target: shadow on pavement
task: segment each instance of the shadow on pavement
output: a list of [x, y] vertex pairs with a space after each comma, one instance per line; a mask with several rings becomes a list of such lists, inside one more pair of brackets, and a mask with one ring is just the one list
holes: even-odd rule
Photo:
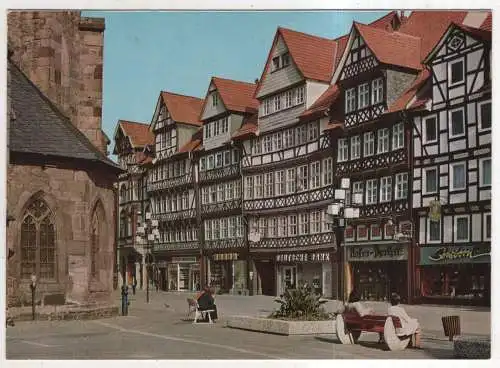
[[314, 338], [319, 341], [334, 344], [341, 344], [340, 340], [337, 339], [339, 338], [334, 338], [322, 336], [315, 336]]

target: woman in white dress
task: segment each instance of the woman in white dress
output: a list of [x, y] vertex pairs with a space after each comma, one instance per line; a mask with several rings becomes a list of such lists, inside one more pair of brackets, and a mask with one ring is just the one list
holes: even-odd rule
[[417, 319], [411, 318], [400, 304], [400, 296], [396, 293], [392, 293], [390, 303], [391, 301], [391, 305], [388, 309], [388, 314], [399, 318], [401, 322], [401, 328], [396, 328], [396, 334], [399, 336], [407, 336], [415, 334], [419, 329], [420, 327]]

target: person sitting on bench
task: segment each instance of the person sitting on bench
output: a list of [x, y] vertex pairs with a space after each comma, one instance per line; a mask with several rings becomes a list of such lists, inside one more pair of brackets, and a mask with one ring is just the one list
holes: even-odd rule
[[361, 300], [359, 295], [357, 291], [353, 290], [350, 294], [348, 299], [348, 303], [346, 307], [346, 310], [351, 311], [355, 311], [360, 315], [358, 316], [363, 317], [366, 315], [374, 314], [374, 312], [372, 308], [367, 308], [362, 304], [360, 300]]
[[401, 328], [396, 328], [396, 334], [399, 336], [407, 336], [412, 335], [418, 332], [420, 328], [418, 320], [410, 317], [405, 310], [400, 304], [400, 296], [396, 293], [392, 293], [390, 301], [391, 305], [388, 309], [388, 314], [399, 318], [401, 322]]
[[[371, 315], [375, 314], [373, 309], [365, 307], [361, 302], [361, 300], [358, 292], [354, 290], [350, 293], [346, 310], [349, 311], [355, 311], [361, 317], [363, 317], [367, 315]], [[382, 343], [384, 338], [382, 333], [379, 333], [379, 343]]]
[[[215, 312], [211, 312], [210, 316], [212, 320], [216, 320], [218, 318], [217, 315], [217, 309], [215, 303], [215, 301], [213, 297], [210, 289], [208, 285], [206, 285], [203, 289], [201, 293], [197, 296], [198, 308], [201, 311], [212, 310]], [[206, 314], [204, 322], [208, 322], [208, 314]]]

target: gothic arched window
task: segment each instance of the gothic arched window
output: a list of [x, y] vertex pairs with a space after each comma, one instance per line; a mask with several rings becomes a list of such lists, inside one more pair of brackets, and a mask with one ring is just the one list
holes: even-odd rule
[[99, 212], [95, 211], [92, 218], [91, 231], [91, 247], [90, 251], [91, 271], [91, 277], [97, 277], [98, 273], [97, 260], [99, 252], [100, 237], [99, 226], [100, 226], [98, 213]]
[[27, 209], [23, 217], [23, 222], [21, 226], [21, 277], [28, 280], [33, 273], [41, 279], [56, 279], [56, 256], [55, 233], [55, 227], [50, 209], [42, 199], [35, 199]]

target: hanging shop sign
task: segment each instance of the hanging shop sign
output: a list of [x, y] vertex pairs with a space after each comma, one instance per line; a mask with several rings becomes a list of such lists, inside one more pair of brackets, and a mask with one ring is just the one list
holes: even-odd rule
[[396, 245], [377, 245], [357, 246], [347, 247], [348, 257], [348, 261], [387, 261], [408, 260], [408, 250], [407, 246], [398, 244]]
[[196, 263], [197, 261], [197, 257], [172, 257], [171, 262], [174, 263]]
[[307, 253], [285, 254], [280, 254], [276, 255], [276, 261], [279, 262], [330, 262], [330, 254], [325, 252], [321, 252], [319, 253]]
[[465, 246], [432, 247], [424, 247], [420, 248], [420, 265], [446, 264], [463, 263], [490, 263], [490, 248], [485, 246], [471, 246], [467, 245]]
[[220, 261], [237, 260], [239, 255], [237, 254], [239, 253], [216, 253], [218, 254], [213, 254], [213, 256], [212, 257], [214, 261]]

